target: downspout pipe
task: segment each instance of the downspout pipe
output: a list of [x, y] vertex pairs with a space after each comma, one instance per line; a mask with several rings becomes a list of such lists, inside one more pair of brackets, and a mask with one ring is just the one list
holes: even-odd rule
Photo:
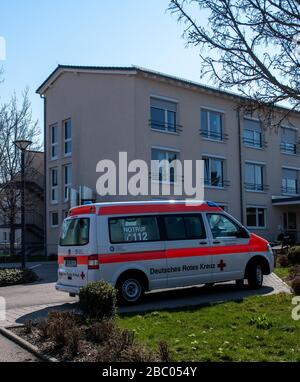
[[240, 201], [240, 212], [241, 222], [244, 226], [245, 219], [244, 218], [244, 207], [243, 188], [243, 172], [242, 143], [242, 131], [241, 124], [240, 111], [241, 110], [237, 109], [238, 133], [239, 143], [238, 147], [239, 147], [238, 153], [239, 159], [239, 175]]

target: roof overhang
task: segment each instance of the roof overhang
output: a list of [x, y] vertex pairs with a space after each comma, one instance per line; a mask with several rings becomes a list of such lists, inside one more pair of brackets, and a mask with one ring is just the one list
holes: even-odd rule
[[300, 208], [300, 196], [290, 197], [285, 196], [281, 197], [272, 197], [272, 205], [275, 206], [299, 206]]

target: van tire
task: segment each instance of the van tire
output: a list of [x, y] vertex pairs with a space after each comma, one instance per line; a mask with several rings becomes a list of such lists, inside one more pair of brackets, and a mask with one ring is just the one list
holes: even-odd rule
[[116, 288], [118, 291], [118, 301], [123, 305], [133, 305], [139, 303], [142, 299], [144, 295], [145, 290], [144, 283], [141, 277], [137, 275], [132, 274], [128, 274], [121, 277], [118, 281]]
[[258, 289], [262, 287], [263, 283], [263, 271], [261, 263], [257, 261], [253, 261], [250, 265], [249, 263], [248, 275], [247, 280], [248, 278], [248, 284], [251, 290], [252, 289]]

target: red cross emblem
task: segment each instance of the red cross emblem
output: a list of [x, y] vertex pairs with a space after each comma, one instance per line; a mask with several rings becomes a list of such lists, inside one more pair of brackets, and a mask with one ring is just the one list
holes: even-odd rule
[[218, 265], [217, 264], [218, 268], [220, 268], [221, 271], [223, 271], [226, 266], [226, 264], [222, 259]]
[[83, 281], [85, 277], [85, 275], [83, 271], [80, 275], [80, 276], [82, 279]]

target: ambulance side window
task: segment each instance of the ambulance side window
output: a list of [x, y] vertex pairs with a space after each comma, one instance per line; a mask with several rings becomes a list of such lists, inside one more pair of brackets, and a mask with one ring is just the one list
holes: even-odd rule
[[166, 234], [166, 240], [183, 240], [202, 239], [206, 238], [205, 228], [203, 223], [202, 216], [198, 215], [171, 215], [163, 217]]
[[113, 218], [109, 219], [109, 224], [110, 242], [114, 244], [118, 243], [139, 242], [160, 241], [160, 233], [158, 224], [156, 216], [139, 216], [137, 217], [127, 217]]
[[216, 238], [225, 237], [242, 237], [243, 231], [242, 227], [241, 227], [236, 223], [228, 217], [222, 214], [207, 214], [208, 221], [211, 229], [212, 234], [214, 239]]

